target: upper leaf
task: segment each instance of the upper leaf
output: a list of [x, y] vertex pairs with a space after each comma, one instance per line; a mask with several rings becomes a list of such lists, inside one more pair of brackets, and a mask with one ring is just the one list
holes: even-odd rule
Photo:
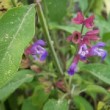
[[22, 7], [14, 8], [8, 11], [0, 20], [0, 88], [2, 87], [11, 80], [17, 70], [18, 70], [19, 66], [24, 50], [29, 43], [32, 39], [34, 35], [35, 32], [34, 27], [35, 29], [34, 23], [35, 25], [35, 12], [34, 5], [30, 5], [32, 6], [26, 6]]

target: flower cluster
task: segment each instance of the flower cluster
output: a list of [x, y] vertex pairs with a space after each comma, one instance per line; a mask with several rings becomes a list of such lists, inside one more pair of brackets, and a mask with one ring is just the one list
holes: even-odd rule
[[40, 61], [44, 61], [48, 55], [48, 53], [44, 47], [46, 45], [44, 41], [42, 40], [37, 40], [37, 41], [26, 49], [25, 52], [26, 55], [32, 55], [32, 56], [36, 62], [37, 61], [40, 60]]
[[[77, 73], [77, 65], [79, 61], [86, 61], [88, 57], [94, 56], [98, 56], [102, 58], [102, 60], [104, 60], [107, 54], [107, 53], [103, 48], [105, 45], [105, 43], [101, 42], [99, 42], [95, 45], [92, 46], [91, 42], [94, 41], [98, 41], [100, 39], [98, 35], [99, 33], [99, 29], [94, 29], [94, 15], [91, 16], [87, 18], [84, 18], [83, 14], [80, 12], [79, 11], [76, 17], [72, 19], [72, 22], [79, 25], [80, 24], [82, 24], [82, 28], [81, 32], [75, 31], [75, 33], [74, 31], [72, 35], [67, 38], [67, 41], [72, 42], [75, 44], [77, 44], [78, 51], [77, 52], [70, 67], [69, 66], [68, 73], [69, 75], [73, 75], [76, 71]], [[88, 29], [89, 29], [87, 33], [84, 35], [82, 35], [82, 31], [84, 27], [84, 26]]]

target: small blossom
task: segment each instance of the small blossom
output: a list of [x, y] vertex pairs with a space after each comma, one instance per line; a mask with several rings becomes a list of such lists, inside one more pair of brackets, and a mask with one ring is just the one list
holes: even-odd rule
[[33, 56], [34, 59], [37, 60], [44, 61], [48, 55], [48, 52], [46, 50], [43, 46], [45, 46], [46, 45], [44, 41], [43, 40], [39, 40], [37, 41], [32, 45], [28, 48], [26, 49], [25, 53]]
[[81, 45], [78, 53], [80, 55], [80, 59], [83, 60], [85, 60], [87, 55], [88, 55], [89, 52], [86, 44], [82, 44], [84, 45]]
[[72, 22], [76, 24], [81, 24], [85, 25], [86, 28], [92, 28], [94, 24], [93, 20], [94, 22], [94, 15], [91, 16], [85, 19], [82, 13], [80, 12], [78, 12], [76, 17], [72, 19]]
[[92, 28], [94, 24], [93, 20], [94, 22], [94, 15], [91, 16], [84, 21], [84, 23], [87, 29], [88, 28]]
[[98, 33], [99, 35], [99, 30], [91, 30], [93, 31], [88, 31], [83, 37], [83, 43], [84, 43], [90, 46], [90, 41], [96, 41], [100, 39], [97, 35]]
[[81, 37], [81, 33], [76, 31], [72, 34], [72, 35], [67, 38], [67, 41], [72, 42], [76, 44], [80, 43]]
[[84, 20], [84, 17], [82, 13], [80, 12], [78, 12], [76, 17], [72, 19], [72, 22], [76, 24], [83, 24]]
[[73, 61], [73, 62], [69, 68], [68, 71], [69, 76], [70, 75], [74, 75], [75, 72], [77, 72], [77, 65], [79, 60], [79, 56], [76, 56]]
[[101, 48], [105, 46], [105, 43], [101, 42], [98, 43], [90, 49], [90, 56], [100, 56], [102, 59], [103, 61], [107, 55], [107, 52], [103, 49]]

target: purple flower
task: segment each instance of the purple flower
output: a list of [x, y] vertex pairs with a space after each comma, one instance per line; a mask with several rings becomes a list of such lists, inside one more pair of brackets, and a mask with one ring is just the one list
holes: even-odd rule
[[79, 60], [79, 56], [76, 56], [74, 59], [73, 63], [72, 63], [67, 72], [68, 72], [69, 75], [74, 75], [75, 72], [77, 72], [77, 65]]
[[48, 55], [48, 53], [44, 47], [46, 45], [44, 41], [43, 40], [39, 40], [37, 41], [32, 45], [28, 48], [27, 47], [26, 53], [32, 55], [35, 60], [37, 60], [44, 61]]
[[80, 57], [81, 60], [85, 60], [87, 55], [88, 55], [89, 52], [86, 44], [82, 44], [84, 45], [81, 45], [78, 53]]
[[102, 59], [103, 61], [107, 55], [107, 52], [103, 49], [102, 49], [105, 45], [105, 43], [101, 42], [98, 43], [90, 49], [90, 54], [89, 52], [90, 56], [100, 56]]

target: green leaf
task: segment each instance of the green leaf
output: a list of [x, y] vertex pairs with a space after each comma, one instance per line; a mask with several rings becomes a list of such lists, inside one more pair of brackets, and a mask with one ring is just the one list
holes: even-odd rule
[[38, 85], [40, 86], [37, 86], [31, 98], [32, 98], [32, 101], [33, 105], [37, 106], [37, 109], [41, 110], [42, 108], [42, 107], [48, 98], [49, 97], [49, 93], [45, 91], [43, 86], [42, 85]]
[[101, 80], [108, 84], [110, 84], [110, 66], [102, 64], [90, 64], [86, 65], [82, 67], [81, 66], [81, 70], [83, 70], [89, 72], [93, 75], [100, 79]]
[[22, 55], [24, 51], [24, 50], [29, 43], [32, 39], [34, 35], [35, 31], [35, 25], [34, 27], [35, 21], [35, 10], [34, 5], [29, 5], [31, 6], [26, 6], [22, 7], [14, 8], [8, 11], [0, 20], [0, 88], [2, 87], [10, 81], [13, 77], [17, 71], [19, 67], [19, 65], [21, 61]]
[[10, 82], [0, 89], [0, 100], [4, 100], [11, 94], [20, 86], [24, 83], [26, 82], [30, 82], [33, 78], [33, 73], [32, 75], [33, 72], [29, 70], [20, 70], [22, 71], [18, 71], [16, 74], [16, 75]]
[[81, 9], [82, 12], [85, 12], [88, 7], [88, 0], [79, 0], [79, 5]]
[[93, 84], [89, 85], [85, 88], [87, 92], [97, 93], [108, 94], [108, 93], [103, 87], [96, 85], [91, 85]]
[[58, 22], [62, 20], [62, 19], [66, 14], [67, 4], [68, 0], [58, 0], [60, 1], [56, 0], [44, 0], [45, 3], [47, 7], [49, 17], [51, 21], [53, 21]]
[[61, 100], [63, 101], [60, 100], [58, 101], [54, 99], [50, 99], [44, 106], [43, 110], [68, 110], [68, 104], [66, 100]]
[[101, 15], [101, 11], [103, 10], [103, 2], [105, 1], [101, 0], [96, 0], [98, 1], [95, 0], [94, 4], [92, 8], [96, 14], [97, 14]]
[[103, 39], [102, 39], [105, 43], [106, 41], [106, 46], [110, 46], [110, 32], [105, 33], [103, 35]]
[[110, 23], [104, 19], [104, 18], [100, 16], [96, 16], [95, 21], [96, 26], [98, 26], [100, 30], [100, 36], [101, 34], [100, 38], [104, 33], [106, 33], [110, 32], [110, 28], [109, 27]]
[[56, 29], [57, 29], [65, 31], [71, 34], [75, 31], [78, 30], [76, 31], [80, 31], [80, 27], [76, 26], [77, 25], [72, 26], [71, 24], [71, 26], [59, 25], [56, 23], [50, 23], [49, 25], [50, 29], [53, 29], [51, 30]]
[[90, 104], [87, 100], [80, 96], [75, 96], [73, 100], [74, 100], [74, 102], [78, 108], [78, 110], [93, 110], [92, 106]]
[[37, 107], [32, 104], [32, 102], [31, 98], [26, 99], [23, 103], [22, 108], [21, 110], [37, 110]]

